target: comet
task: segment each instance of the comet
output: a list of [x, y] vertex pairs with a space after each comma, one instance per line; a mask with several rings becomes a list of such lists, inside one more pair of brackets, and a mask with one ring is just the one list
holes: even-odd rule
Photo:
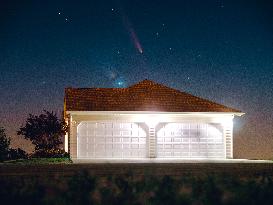
[[138, 52], [142, 54], [143, 52], [143, 50], [139, 40], [136, 34], [136, 33], [133, 28], [130, 28], [129, 30], [130, 38], [131, 38], [134, 45], [134, 46]]
[[127, 16], [123, 13], [123, 20], [125, 27], [129, 34], [134, 46], [139, 53], [141, 54], [143, 53], [143, 49], [138, 37], [134, 29], [132, 24]]

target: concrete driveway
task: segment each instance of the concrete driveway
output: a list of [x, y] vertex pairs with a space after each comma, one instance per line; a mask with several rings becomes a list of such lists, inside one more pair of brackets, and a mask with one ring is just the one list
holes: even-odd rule
[[248, 163], [273, 163], [273, 161], [271, 160], [259, 160], [239, 159], [156, 159], [158, 158], [150, 159], [152, 158], [148, 159], [100, 159], [93, 159], [95, 160], [85, 159], [74, 160], [72, 161], [76, 164], [81, 163], [92, 163], [90, 164], [103, 163], [111, 164], [120, 163], [166, 163], [170, 164], [177, 163], [195, 163], [193, 164], [200, 163]]

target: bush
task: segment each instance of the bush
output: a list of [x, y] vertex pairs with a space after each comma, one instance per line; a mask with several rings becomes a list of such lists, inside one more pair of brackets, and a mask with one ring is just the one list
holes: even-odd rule
[[8, 154], [8, 158], [9, 160], [24, 159], [28, 159], [28, 154], [23, 150], [19, 148], [15, 149], [11, 148], [11, 150], [10, 148]]

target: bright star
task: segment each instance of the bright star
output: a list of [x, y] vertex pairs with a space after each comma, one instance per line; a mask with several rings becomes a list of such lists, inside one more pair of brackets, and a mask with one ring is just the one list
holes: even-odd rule
[[123, 77], [119, 77], [115, 79], [114, 83], [115, 87], [120, 87], [118, 88], [126, 87], [126, 82]]

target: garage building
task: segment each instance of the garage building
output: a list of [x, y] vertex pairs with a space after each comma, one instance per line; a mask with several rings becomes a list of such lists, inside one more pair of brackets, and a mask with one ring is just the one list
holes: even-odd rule
[[245, 114], [240, 111], [169, 87], [149, 80], [145, 80], [126, 88], [66, 88], [65, 92], [64, 107], [65, 119], [69, 126], [69, 130], [65, 138], [65, 150], [70, 153], [71, 159], [75, 162], [119, 161], [126, 162], [133, 160], [159, 161], [166, 159], [228, 159], [233, 158], [233, 117]]

